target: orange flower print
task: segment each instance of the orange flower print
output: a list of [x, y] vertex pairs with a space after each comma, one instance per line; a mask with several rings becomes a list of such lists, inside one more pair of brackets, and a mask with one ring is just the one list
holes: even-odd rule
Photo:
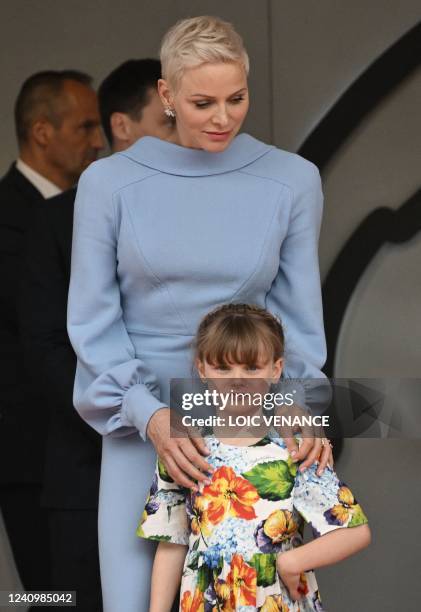
[[207, 510], [208, 500], [202, 495], [197, 495], [194, 501], [191, 512], [192, 517], [191, 520], [191, 530], [195, 535], [199, 535], [201, 533], [206, 536], [210, 534], [211, 528], [209, 521]]
[[240, 476], [237, 476], [231, 467], [223, 466], [214, 472], [211, 483], [203, 488], [203, 495], [209, 499], [209, 503], [207, 511], [209, 520], [214, 524], [218, 523], [228, 516], [238, 517], [249, 520], [256, 517], [253, 505], [259, 500], [259, 496], [255, 487], [248, 481]]
[[346, 485], [342, 484], [339, 489], [337, 494], [339, 502], [340, 503], [335, 505], [324, 513], [324, 515], [328, 523], [334, 525], [344, 525], [355, 513], [362, 514], [361, 508], [354, 497], [350, 489]]
[[193, 597], [189, 591], [184, 592], [182, 597], [181, 604], [181, 612], [204, 612], [204, 595], [197, 587]]
[[281, 596], [273, 595], [275, 596], [267, 596], [261, 608], [259, 608], [260, 612], [289, 612], [289, 606], [286, 604]]
[[269, 537], [274, 544], [285, 540], [291, 537], [292, 534], [296, 531], [298, 527], [291, 512], [287, 510], [276, 510], [270, 514], [264, 523], [263, 528], [264, 534]]
[[213, 612], [235, 612], [235, 610], [231, 604], [231, 588], [227, 583], [222, 580], [217, 580], [214, 585], [215, 592], [217, 596], [218, 605], [214, 609], [213, 607]]
[[248, 606], [256, 606], [256, 598], [257, 576], [255, 568], [252, 567], [245, 563], [241, 555], [235, 553], [231, 560], [231, 568], [227, 578], [227, 583], [231, 588], [231, 604], [234, 609], [241, 605]]

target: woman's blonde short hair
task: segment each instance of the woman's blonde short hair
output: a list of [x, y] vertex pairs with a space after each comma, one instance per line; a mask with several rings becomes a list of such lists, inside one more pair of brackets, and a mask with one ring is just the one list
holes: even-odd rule
[[197, 66], [206, 62], [225, 62], [238, 61], [243, 65], [247, 75], [249, 71], [249, 59], [241, 37], [230, 23], [216, 17], [208, 16], [199, 16], [178, 21], [164, 36], [161, 43], [160, 56], [162, 67], [162, 77], [168, 81], [171, 86], [177, 89], [182, 75], [185, 69]]

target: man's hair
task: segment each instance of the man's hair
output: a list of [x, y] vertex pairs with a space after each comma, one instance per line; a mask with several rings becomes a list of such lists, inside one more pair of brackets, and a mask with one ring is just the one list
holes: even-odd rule
[[157, 81], [161, 76], [161, 62], [156, 59], [133, 59], [125, 62], [119, 66], [108, 75], [101, 84], [98, 90], [98, 96], [102, 127], [109, 143], [112, 147], [113, 139], [111, 127], [111, 115], [115, 112], [120, 112], [128, 115], [134, 120], [140, 120], [143, 108], [148, 104], [150, 98], [149, 89], [157, 87]]
[[14, 110], [15, 118], [15, 126], [18, 143], [21, 144], [27, 142], [30, 130], [35, 120], [42, 117], [52, 123], [56, 128], [60, 127], [62, 119], [61, 107], [59, 99], [63, 92], [64, 85], [65, 81], [69, 80], [76, 81], [89, 87], [92, 83], [92, 77], [85, 73], [75, 70], [66, 70], [58, 71], [50, 70], [36, 73], [29, 77], [23, 84], [17, 97]]

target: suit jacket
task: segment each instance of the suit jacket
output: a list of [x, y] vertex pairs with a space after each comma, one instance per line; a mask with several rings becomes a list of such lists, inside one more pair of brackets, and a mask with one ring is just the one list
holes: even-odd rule
[[41, 194], [16, 168], [14, 164], [0, 181], [0, 484], [21, 483], [38, 483], [42, 480], [43, 454], [45, 444], [47, 412], [30, 353], [25, 358], [20, 341], [18, 319], [18, 297], [22, 258], [26, 232], [31, 225], [36, 212], [46, 202]]
[[72, 508], [97, 508], [101, 446], [101, 437], [83, 421], [74, 408], [72, 399], [76, 365], [76, 358], [69, 340], [66, 327], [67, 298], [70, 275], [71, 249], [75, 190], [71, 190], [46, 201], [35, 217], [33, 225], [28, 233], [21, 288], [21, 335], [23, 339], [25, 353], [35, 355], [42, 384], [47, 392], [50, 411], [42, 501], [47, 507]]

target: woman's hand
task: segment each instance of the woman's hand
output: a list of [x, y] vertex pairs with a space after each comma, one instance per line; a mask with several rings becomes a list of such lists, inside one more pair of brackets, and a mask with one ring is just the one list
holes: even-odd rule
[[281, 580], [287, 589], [291, 598], [295, 601], [300, 599], [303, 595], [303, 583], [301, 580], [301, 573], [295, 565], [294, 562], [294, 550], [277, 554], [276, 566], [277, 564], [277, 571]]
[[314, 463], [318, 461], [319, 465], [317, 471], [317, 475], [320, 476], [323, 472], [327, 465], [333, 468], [333, 460], [332, 447], [328, 439], [324, 437], [312, 437], [304, 439], [299, 447], [293, 437], [288, 438], [284, 438], [287, 448], [294, 462], [303, 460], [299, 468], [302, 473], [304, 471]]
[[[322, 427], [317, 427], [305, 426], [299, 430], [293, 430], [292, 427], [283, 426], [278, 428], [278, 431], [284, 440], [291, 457], [294, 462], [302, 461], [299, 469], [303, 472], [314, 463], [318, 461], [319, 465], [317, 472], [317, 476], [322, 474], [327, 465], [333, 468], [333, 458], [331, 442], [325, 437]], [[294, 417], [301, 417], [309, 415], [308, 411], [295, 404], [290, 408], [277, 410], [277, 414], [282, 415], [282, 414]], [[301, 433], [302, 437], [299, 447], [293, 433]]]
[[[201, 481], [209, 485], [210, 481], [206, 473], [213, 472], [214, 468], [203, 458], [209, 453], [202, 436], [190, 437], [192, 428], [185, 428], [179, 419], [178, 415], [174, 412], [170, 423], [171, 412], [169, 408], [162, 408], [155, 412], [149, 421], [147, 428], [147, 435], [154, 445], [157, 453], [163, 462], [168, 473], [178, 485], [195, 490], [199, 490], [195, 481]], [[171, 436], [171, 427], [173, 427], [174, 436]]]

